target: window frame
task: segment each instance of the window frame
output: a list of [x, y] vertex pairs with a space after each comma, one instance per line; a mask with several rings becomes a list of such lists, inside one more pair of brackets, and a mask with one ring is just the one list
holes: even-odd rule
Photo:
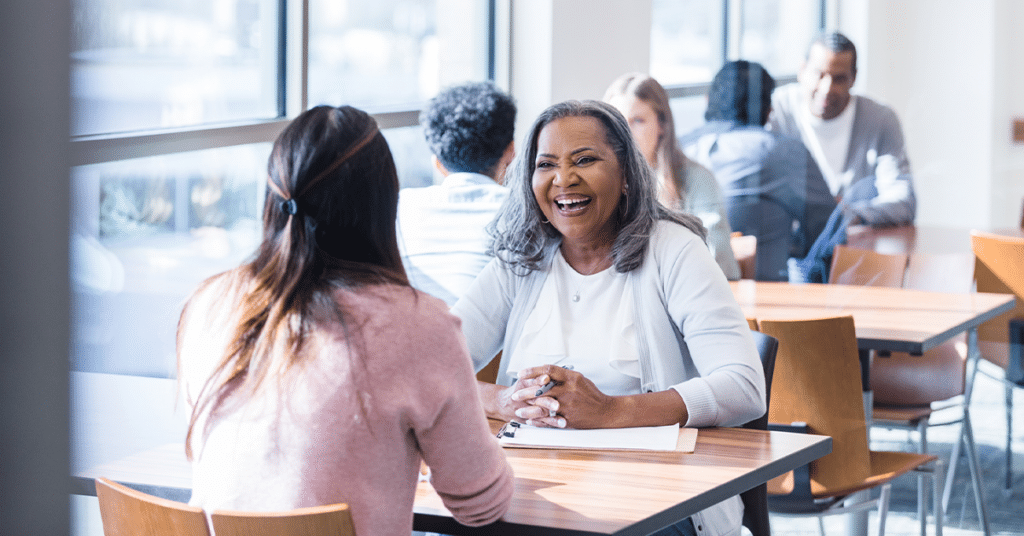
[[[722, 38], [720, 60], [721, 64], [741, 58], [739, 53], [741, 39], [743, 32], [743, 21], [742, 17], [744, 5], [749, 0], [722, 0]], [[710, 90], [711, 80], [698, 83], [664, 85], [669, 99], [673, 99], [707, 95]], [[819, 15], [817, 32], [824, 31], [827, 26], [828, 14], [835, 9], [834, 0], [817, 0]], [[796, 81], [796, 72], [775, 77], [776, 87]]]
[[[249, 144], [272, 142], [293, 119], [308, 109], [309, 39], [309, 0], [278, 0], [280, 17], [277, 86], [278, 117], [268, 119], [205, 124], [179, 128], [139, 130], [120, 133], [70, 136], [70, 163], [71, 167]], [[501, 53], [498, 47], [509, 43], [508, 27], [498, 23], [509, 17], [510, 4], [508, 0], [487, 0], [488, 47], [487, 78], [500, 84], [508, 79], [506, 53]], [[426, 102], [419, 102], [418, 106], [397, 108], [393, 110], [371, 112], [381, 129], [418, 126], [420, 109]], [[506, 70], [499, 69], [504, 63]]]

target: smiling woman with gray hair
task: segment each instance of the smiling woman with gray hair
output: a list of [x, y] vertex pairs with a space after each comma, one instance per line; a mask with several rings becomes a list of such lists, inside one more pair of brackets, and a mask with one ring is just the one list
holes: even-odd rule
[[[482, 401], [489, 417], [551, 427], [608, 428], [679, 424], [692, 427], [740, 425], [765, 413], [764, 375], [747, 324], [726, 280], [704, 242], [704, 230], [697, 218], [666, 209], [655, 198], [654, 175], [635, 143], [625, 119], [613, 106], [595, 101], [568, 101], [548, 107], [535, 122], [505, 179], [511, 193], [490, 228], [494, 258], [451, 312], [460, 317], [471, 355], [478, 371], [502, 350], [497, 385], [479, 384]], [[693, 534], [695, 523], [716, 534], [737, 534], [743, 509], [737, 496], [718, 504], [671, 528], [666, 534]], [[551, 381], [554, 386], [542, 393], [538, 389]]]

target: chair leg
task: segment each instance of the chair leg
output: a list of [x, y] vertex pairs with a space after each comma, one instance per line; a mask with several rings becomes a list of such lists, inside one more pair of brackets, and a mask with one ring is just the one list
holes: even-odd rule
[[935, 536], [942, 536], [944, 521], [944, 510], [941, 499], [940, 488], [940, 476], [943, 472], [943, 465], [941, 459], [937, 459], [933, 465], [933, 469], [931, 478], [933, 486], [933, 511], [935, 522]]
[[991, 532], [987, 515], [987, 509], [981, 479], [980, 465], [978, 459], [969, 412], [965, 412], [964, 417], [962, 439], [966, 444], [966, 450], [974, 491], [976, 506], [985, 536], [991, 536]]
[[825, 531], [823, 519], [823, 516], [818, 516], [817, 518], [818, 522], [819, 534], [821, 536], [825, 536]]
[[953, 443], [946, 473], [945, 485], [942, 497], [943, 507], [943, 511], [948, 511], [956, 471], [961, 453], [961, 446], [965, 440], [965, 436], [967, 428], [967, 418], [968, 412], [966, 404], [963, 409], [964, 413], [964, 421], [961, 425], [961, 429], [959, 434], [957, 434], [957, 438]]
[[[921, 524], [921, 532], [922, 536], [926, 536], [926, 519], [925, 476], [923, 472], [919, 472], [917, 477], [918, 481], [917, 498], [918, 514]], [[927, 454], [927, 436], [928, 420], [923, 417], [918, 423], [917, 429], [919, 436], [918, 451], [923, 454]], [[938, 478], [938, 474], [932, 473], [933, 480]]]
[[1009, 494], [1012, 490], [1012, 420], [1013, 398], [1013, 388], [1008, 382], [1004, 382], [1007, 430], [1006, 443], [1005, 472], [1005, 491]]
[[878, 506], [878, 536], [884, 536], [887, 515], [889, 507], [889, 503], [891, 488], [891, 484], [888, 483], [880, 487], [880, 494]]

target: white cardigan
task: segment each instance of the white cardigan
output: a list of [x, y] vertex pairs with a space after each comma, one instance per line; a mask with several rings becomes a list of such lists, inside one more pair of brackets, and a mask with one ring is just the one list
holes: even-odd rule
[[[652, 234], [642, 266], [628, 274], [633, 293], [636, 316], [641, 372], [641, 389], [646, 392], [675, 388], [687, 404], [689, 419], [685, 425], [695, 427], [740, 425], [763, 414], [765, 395], [763, 370], [745, 318], [734, 297], [728, 283], [700, 238], [682, 226], [661, 220]], [[549, 246], [542, 269], [518, 277], [501, 261], [493, 259], [451, 311], [461, 319], [472, 359], [477, 370], [486, 365], [497, 352], [504, 349], [499, 369], [498, 384], [511, 385], [511, 379], [506, 373], [508, 363], [525, 321], [534, 308], [558, 243]]]
[[[686, 427], [737, 426], [759, 417], [766, 411], [763, 369], [744, 316], [733, 295], [729, 285], [703, 241], [684, 226], [660, 220], [653, 231], [642, 266], [627, 274], [632, 287], [643, 393], [675, 388], [686, 403], [689, 415]], [[536, 303], [558, 244], [549, 245], [542, 269], [517, 277], [506, 264], [494, 258], [451, 311], [462, 320], [462, 326], [476, 370], [482, 368], [503, 348], [497, 383], [511, 384], [506, 368], [524, 324]], [[692, 516], [699, 535], [739, 534], [743, 507], [737, 496]]]

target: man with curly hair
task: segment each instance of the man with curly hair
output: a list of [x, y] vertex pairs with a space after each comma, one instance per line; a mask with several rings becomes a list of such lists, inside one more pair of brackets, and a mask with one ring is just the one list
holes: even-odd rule
[[407, 188], [401, 192], [398, 213], [399, 244], [410, 281], [414, 287], [443, 299], [451, 306], [462, 295], [490, 259], [486, 254], [488, 237], [485, 228], [507, 196], [507, 190], [502, 184], [506, 168], [514, 156], [514, 128], [517, 109], [513, 99], [490, 82], [478, 82], [451, 87], [440, 92], [421, 113], [420, 122], [433, 155], [432, 162], [443, 178], [442, 183], [423, 188]]

